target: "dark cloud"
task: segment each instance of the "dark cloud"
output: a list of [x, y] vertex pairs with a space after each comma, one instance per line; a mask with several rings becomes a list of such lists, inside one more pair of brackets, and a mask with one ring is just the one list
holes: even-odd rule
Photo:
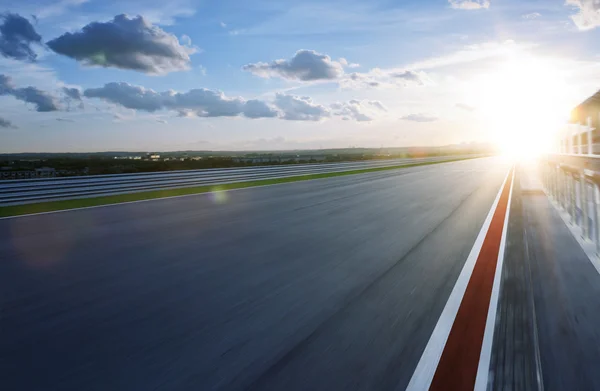
[[195, 52], [194, 48], [180, 44], [176, 36], [166, 32], [159, 27], [154, 26], [142, 17], [138, 16], [132, 19], [125, 15], [117, 15], [112, 21], [104, 22], [94, 22], [84, 26], [81, 31], [73, 33], [66, 33], [46, 44], [55, 52], [75, 59], [86, 65], [121, 68], [135, 70], [151, 74], [161, 74], [189, 69], [190, 60], [189, 55]]
[[400, 119], [409, 121], [420, 122], [433, 122], [438, 120], [438, 117], [435, 116], [430, 114], [422, 113], [418, 113], [414, 114], [410, 114], [402, 117]]
[[33, 104], [38, 112], [44, 112], [57, 111], [61, 109], [58, 99], [52, 95], [46, 92], [30, 86], [23, 88], [16, 88], [11, 78], [5, 75], [0, 75], [0, 95], [10, 95], [21, 101]]
[[5, 57], [20, 60], [25, 60], [34, 61], [37, 56], [30, 46], [33, 44], [41, 44], [41, 36], [35, 30], [32, 24], [25, 18], [17, 14], [7, 13], [0, 15], [0, 54]]
[[17, 127], [10, 121], [1, 117], [0, 118], [0, 128], [11, 128], [16, 129]]
[[63, 87], [62, 92], [69, 98], [74, 100], [81, 101], [82, 99], [82, 94], [80, 89], [79, 88], [75, 88]]
[[262, 77], [278, 77], [290, 80], [312, 81], [319, 80], [333, 80], [341, 77], [344, 73], [342, 63], [334, 61], [327, 55], [316, 52], [312, 50], [299, 50], [291, 59], [287, 60], [282, 59], [267, 63], [262, 62], [245, 65], [242, 69]]
[[249, 118], [273, 117], [278, 114], [264, 102], [256, 100], [245, 101], [243, 98], [237, 97], [232, 98], [225, 96], [223, 92], [204, 89], [194, 89], [184, 93], [180, 93], [171, 91], [159, 92], [126, 83], [108, 83], [103, 87], [84, 90], [84, 96], [91, 98], [99, 98], [132, 109], [154, 112], [160, 110], [175, 110], [182, 116], [218, 117], [243, 115]]
[[75, 103], [77, 108], [82, 109], [84, 108], [84, 104], [82, 98], [83, 97], [81, 89], [74, 87], [62, 87], [61, 91], [63, 92], [64, 97], [63, 101], [67, 104], [68, 110], [72, 110], [72, 104]]
[[11, 78], [3, 74], [0, 74], [0, 95], [6, 95], [10, 93], [15, 89], [15, 86]]
[[282, 112], [282, 118], [288, 120], [313, 121], [318, 121], [331, 115], [330, 111], [324, 106], [313, 103], [309, 97], [300, 97], [296, 96], [277, 93], [274, 103]]

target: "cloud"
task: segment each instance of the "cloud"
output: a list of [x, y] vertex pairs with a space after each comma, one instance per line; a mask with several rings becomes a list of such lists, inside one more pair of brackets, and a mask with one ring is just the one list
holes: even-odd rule
[[254, 99], [246, 101], [244, 105], [243, 112], [244, 116], [251, 118], [270, 118], [278, 116], [278, 111], [273, 108], [263, 101]]
[[195, 89], [182, 93], [171, 91], [159, 92], [126, 83], [113, 83], [107, 83], [104, 87], [86, 89], [83, 94], [89, 98], [99, 98], [112, 103], [118, 104], [126, 108], [151, 112], [162, 110], [173, 110], [178, 112], [180, 116], [186, 117], [195, 115], [202, 117], [224, 117], [244, 115], [249, 118], [268, 118], [275, 117], [279, 114], [266, 103], [258, 100], [245, 100], [239, 97], [228, 98], [222, 92], [205, 89]]
[[482, 9], [486, 9], [490, 7], [490, 0], [448, 0], [452, 8], [456, 9], [471, 10]]
[[383, 111], [387, 111], [387, 108], [379, 101], [367, 101], [367, 104], [372, 106], [378, 109]]
[[356, 72], [348, 74], [340, 80], [340, 85], [344, 88], [352, 89], [389, 88], [405, 87], [411, 85], [422, 85], [433, 84], [425, 72], [419, 71], [390, 69], [392, 70], [384, 70], [375, 68], [365, 73], [360, 73]]
[[456, 107], [466, 111], [472, 112], [476, 110], [476, 108], [472, 106], [463, 103], [459, 103], [455, 105]]
[[[73, 33], [66, 33], [46, 43], [55, 52], [75, 59], [88, 66], [99, 66], [135, 70], [150, 74], [162, 74], [189, 69], [191, 61], [189, 56], [198, 50], [194, 47], [182, 45], [175, 35], [166, 32], [159, 27], [153, 25], [140, 16], [131, 19], [126, 15], [122, 14], [107, 22], [93, 22], [83, 27], [81, 31]], [[183, 41], [190, 42], [189, 37]]]
[[187, 47], [191, 47], [192, 46], [192, 42], [191, 37], [185, 34], [183, 34], [182, 36], [181, 34], [180, 40], [181, 44], [182, 44]]
[[342, 66], [350, 68], [356, 68], [360, 67], [360, 64], [356, 63], [350, 63], [344, 58], [340, 58], [339, 61], [340, 64], [342, 64]]
[[331, 104], [330, 106], [333, 111], [333, 115], [340, 116], [345, 120], [353, 119], [359, 122], [371, 121], [382, 112], [387, 111], [387, 108], [379, 101], [370, 101], [366, 100], [362, 101], [353, 99], [348, 102], [341, 103], [339, 102]]
[[33, 44], [41, 44], [41, 36], [35, 30], [32, 24], [27, 19], [17, 14], [7, 13], [0, 16], [0, 21], [3, 21], [0, 25], [0, 54], [5, 57], [14, 59], [34, 61], [37, 56], [30, 46]]
[[[254, 99], [247, 100], [241, 97], [229, 97], [220, 91], [205, 89], [195, 89], [185, 92], [166, 91], [160, 92], [122, 82], [118, 83], [114, 82], [106, 84], [102, 87], [86, 89], [83, 94], [88, 98], [97, 98], [129, 109], [150, 112], [156, 112], [162, 110], [168, 110], [176, 112], [179, 117], [234, 117], [241, 116], [252, 119], [265, 118], [275, 118], [300, 121], [318, 121], [332, 116], [332, 111], [327, 107], [313, 102], [310, 97], [302, 97], [280, 93], [276, 94], [273, 101]], [[381, 102], [372, 100], [352, 100], [346, 103], [334, 104], [335, 114], [359, 121], [368, 121], [387, 110]]]
[[578, 9], [577, 13], [571, 16], [571, 18], [579, 30], [588, 30], [600, 26], [600, 1], [596, 0], [566, 0], [565, 4]]
[[38, 112], [48, 112], [61, 110], [61, 107], [57, 98], [46, 92], [33, 87], [16, 88], [10, 77], [0, 74], [0, 95], [5, 95], [12, 96], [17, 99], [25, 102], [33, 104]]
[[226, 28], [227, 26], [227, 24], [221, 21], [219, 24], [222, 28]]
[[541, 17], [541, 14], [537, 12], [532, 12], [534, 13], [530, 13], [522, 15], [522, 18], [525, 19], [535, 19]]
[[393, 72], [389, 75], [393, 78], [401, 79], [404, 80], [418, 84], [424, 84], [424, 80], [423, 75], [411, 70], [404, 70], [406, 71], [397, 72]]
[[329, 117], [331, 114], [329, 110], [324, 106], [313, 103], [310, 97], [302, 97], [278, 93], [276, 95], [274, 103], [282, 112], [282, 119], [288, 120], [317, 121]]
[[412, 69], [427, 70], [484, 60], [486, 59], [514, 55], [532, 48], [534, 45], [527, 43], [516, 43], [513, 39], [500, 42], [492, 41], [468, 45], [457, 51], [441, 56], [429, 58], [407, 65], [406, 69]]
[[268, 78], [277, 77], [288, 80], [312, 81], [321, 80], [334, 80], [340, 78], [344, 73], [343, 67], [341, 63], [333, 60], [327, 55], [311, 50], [299, 50], [291, 59], [287, 60], [281, 59], [268, 63], [261, 62], [252, 64], [245, 65], [242, 69], [261, 77]]
[[438, 120], [438, 117], [435, 116], [430, 114], [422, 113], [415, 113], [417, 114], [412, 114], [406, 115], [400, 118], [402, 120], [412, 121], [417, 122], [433, 122]]
[[16, 129], [17, 127], [10, 121], [1, 117], [0, 118], [0, 128]]
[[63, 14], [68, 11], [69, 8], [79, 6], [89, 1], [87, 0], [61, 0], [59, 1], [53, 1], [52, 4], [42, 7], [37, 7], [35, 18], [39, 18], [41, 19], [58, 16]]
[[67, 87], [62, 87], [62, 92], [69, 98], [74, 100], [81, 101], [82, 99], [82, 94], [80, 89], [75, 87], [71, 88]]
[[76, 122], [72, 119], [67, 118], [59, 117], [61, 118], [56, 118], [56, 121], [63, 122]]
[[84, 96], [91, 98], [99, 98], [110, 102], [115, 103], [127, 108], [147, 111], [152, 112], [165, 108], [165, 101], [169, 96], [168, 92], [161, 94], [152, 90], [122, 82], [120, 83], [113, 82], [107, 84], [103, 87], [99, 88], [92, 88], [84, 90]]
[[164, 124], [168, 124], [168, 122], [166, 120], [162, 119], [156, 119], [156, 123], [157, 122]]

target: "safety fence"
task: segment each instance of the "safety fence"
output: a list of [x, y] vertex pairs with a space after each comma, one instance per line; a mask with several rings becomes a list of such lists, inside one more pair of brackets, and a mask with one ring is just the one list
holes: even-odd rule
[[420, 163], [437, 162], [469, 157], [476, 157], [476, 155], [377, 160], [342, 163], [308, 164], [281, 166], [260, 166], [237, 168], [192, 170], [145, 173], [35, 179], [0, 181], [0, 206], [40, 202], [44, 201], [81, 198], [157, 190], [222, 184], [270, 179], [275, 179], [306, 175], [340, 172], [374, 168], [401, 166]]
[[600, 155], [553, 154], [555, 155], [548, 155], [542, 164], [542, 179], [547, 192], [553, 199], [570, 217], [570, 223], [581, 228], [583, 237], [594, 242], [596, 246], [596, 252], [600, 255]]

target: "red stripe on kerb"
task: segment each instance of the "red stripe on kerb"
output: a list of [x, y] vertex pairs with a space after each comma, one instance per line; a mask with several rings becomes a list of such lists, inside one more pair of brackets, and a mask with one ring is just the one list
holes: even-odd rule
[[475, 384], [488, 312], [500, 247], [501, 240], [510, 192], [512, 173], [512, 169], [504, 185], [500, 198], [465, 292], [433, 379], [429, 391], [462, 391], [473, 390]]

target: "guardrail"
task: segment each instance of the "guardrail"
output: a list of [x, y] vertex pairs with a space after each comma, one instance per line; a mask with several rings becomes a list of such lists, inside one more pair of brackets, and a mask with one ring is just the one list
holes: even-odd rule
[[600, 255], [600, 156], [596, 155], [568, 154], [547, 155], [546, 163], [542, 169], [542, 180], [547, 192], [561, 208], [570, 215], [570, 223], [581, 228], [584, 239], [593, 241], [596, 246], [596, 252]]
[[192, 170], [131, 174], [105, 175], [76, 177], [9, 180], [0, 182], [0, 206], [23, 204], [45, 201], [81, 198], [176, 188], [223, 184], [268, 179], [274, 179], [312, 174], [339, 172], [371, 168], [399, 166], [423, 162], [435, 162], [475, 156], [462, 156], [440, 157], [409, 159], [396, 159], [340, 163], [310, 164], [283, 166], [260, 166], [237, 168]]

